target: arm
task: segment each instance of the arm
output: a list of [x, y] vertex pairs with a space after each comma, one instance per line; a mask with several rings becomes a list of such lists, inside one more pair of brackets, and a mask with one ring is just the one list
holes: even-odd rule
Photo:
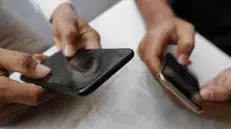
[[30, 0], [30, 1], [36, 8], [40, 10], [47, 20], [49, 21], [51, 20], [54, 13], [57, 8], [61, 5], [65, 3], [67, 3], [71, 4], [71, 1], [69, 0], [45, 0], [47, 1], [39, 0]]
[[[195, 32], [194, 25], [174, 15], [173, 11], [170, 6], [170, 0], [136, 0], [138, 8], [146, 23], [148, 28], [146, 34], [141, 42], [139, 46], [139, 54], [141, 58], [155, 77], [161, 72], [162, 62], [162, 58], [167, 48], [170, 43], [176, 43], [177, 46], [176, 57], [179, 63], [183, 65], [187, 65], [191, 64], [190, 56], [194, 48], [195, 42]], [[208, 117], [213, 116], [220, 116], [227, 113], [228, 109], [227, 100], [230, 100], [231, 94], [231, 77], [231, 69], [227, 69], [227, 70], [218, 75], [215, 79], [210, 81], [204, 85], [199, 94], [198, 100], [203, 107], [203, 113], [199, 115]], [[186, 106], [173, 94], [169, 90], [162, 87], [169, 97], [177, 106], [185, 108]], [[219, 111], [216, 109], [223, 109]]]
[[164, 21], [162, 20], [170, 18], [175, 15], [174, 14], [170, 6], [169, 5], [169, 0], [135, 0], [137, 1], [137, 5], [140, 11], [143, 16], [146, 23], [148, 27], [154, 24], [156, 24], [160, 21]]
[[[172, 9], [171, 8], [170, 3], [174, 0], [136, 0], [138, 8], [145, 21], [147, 26], [147, 30], [146, 35], [141, 43], [139, 47], [139, 51], [141, 58], [145, 59], [146, 61], [147, 56], [150, 58], [150, 61], [154, 61], [153, 60], [154, 55], [150, 57], [150, 55], [155, 54], [158, 60], [158, 63], [154, 63], [152, 67], [152, 70], [155, 75], [159, 70], [160, 72], [161, 63], [159, 57], [162, 57], [165, 50], [169, 43], [176, 43], [178, 44], [177, 53], [177, 57], [180, 64], [186, 65], [190, 64], [190, 62], [189, 57], [194, 47], [194, 36], [195, 32], [194, 27], [192, 24], [177, 17], [175, 15]], [[150, 53], [147, 55], [147, 51], [153, 52], [155, 53]], [[151, 46], [153, 47], [152, 49], [151, 51]], [[154, 69], [154, 64], [156, 65]], [[149, 62], [145, 63], [149, 64]]]

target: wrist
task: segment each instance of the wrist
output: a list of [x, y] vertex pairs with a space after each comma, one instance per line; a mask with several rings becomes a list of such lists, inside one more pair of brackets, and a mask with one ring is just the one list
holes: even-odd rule
[[168, 21], [172, 19], [175, 19], [177, 17], [172, 13], [160, 13], [154, 17], [148, 22], [147, 21], [147, 25], [148, 29], [150, 27], [158, 26], [157, 25], [165, 21]]
[[149, 27], [160, 23], [164, 20], [167, 20], [173, 18], [171, 17], [175, 17], [174, 13], [170, 5], [169, 0], [138, 0], [137, 3], [139, 9], [141, 13], [142, 14], [148, 28]]
[[165, 5], [160, 5], [159, 8], [159, 10], [156, 10], [156, 14], [155, 12], [154, 14], [150, 19], [150, 20], [145, 23], [147, 23], [147, 27], [150, 27], [155, 26], [163, 22], [164, 21], [169, 20], [177, 18], [176, 17], [174, 13], [171, 8], [170, 8], [168, 4], [163, 4]]

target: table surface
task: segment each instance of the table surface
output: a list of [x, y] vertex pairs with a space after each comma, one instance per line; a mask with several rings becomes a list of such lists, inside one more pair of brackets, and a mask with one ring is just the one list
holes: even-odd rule
[[[31, 112], [31, 116], [25, 121], [17, 125], [6, 128], [15, 129], [42, 129], [46, 128], [53, 129], [186, 129], [219, 129], [229, 127], [228, 121], [208, 120], [203, 119], [195, 115], [179, 109], [174, 106], [168, 99], [154, 79], [146, 67], [141, 61], [136, 53], [134, 59], [123, 68], [91, 95], [86, 97], [76, 97], [62, 96], [37, 107]], [[133, 0], [124, 0], [119, 3], [95, 19], [89, 24], [93, 27], [100, 33], [102, 45], [103, 48], [131, 48], [136, 52], [138, 45], [145, 33], [145, 26]], [[193, 64], [190, 68], [195, 72], [200, 79], [200, 84], [213, 77], [224, 68], [229, 67], [227, 64], [231, 64], [231, 61], [229, 57], [220, 51], [200, 35], [196, 33], [196, 47], [192, 55]], [[46, 55], [51, 55], [57, 51], [57, 47], [54, 47], [45, 52]], [[214, 59], [218, 59], [222, 63], [216, 64]], [[13, 78], [17, 79], [18, 74], [14, 74]], [[175, 48], [171, 48], [168, 50], [175, 52]], [[204, 48], [206, 48], [206, 52], [211, 54], [204, 54]]]

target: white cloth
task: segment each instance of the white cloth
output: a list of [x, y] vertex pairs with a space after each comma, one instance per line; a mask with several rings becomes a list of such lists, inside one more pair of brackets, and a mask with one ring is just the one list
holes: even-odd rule
[[45, 17], [48, 21], [50, 20], [53, 14], [53, 13], [59, 6], [60, 5], [64, 3], [70, 3], [71, 5], [71, 1], [69, 0], [29, 0], [35, 7], [37, 9], [42, 12]]

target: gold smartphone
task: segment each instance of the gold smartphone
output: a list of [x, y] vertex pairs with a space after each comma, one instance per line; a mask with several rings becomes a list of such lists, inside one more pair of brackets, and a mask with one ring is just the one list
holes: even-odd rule
[[200, 105], [199, 102], [201, 99], [199, 93], [200, 87], [199, 89], [199, 84], [195, 76], [183, 66], [179, 64], [173, 55], [169, 53], [166, 53], [164, 57], [163, 66], [161, 72], [158, 74], [157, 79], [161, 86], [165, 87], [167, 89], [174, 95], [184, 104], [194, 112], [196, 113], [200, 113], [204, 110], [203, 109]]

